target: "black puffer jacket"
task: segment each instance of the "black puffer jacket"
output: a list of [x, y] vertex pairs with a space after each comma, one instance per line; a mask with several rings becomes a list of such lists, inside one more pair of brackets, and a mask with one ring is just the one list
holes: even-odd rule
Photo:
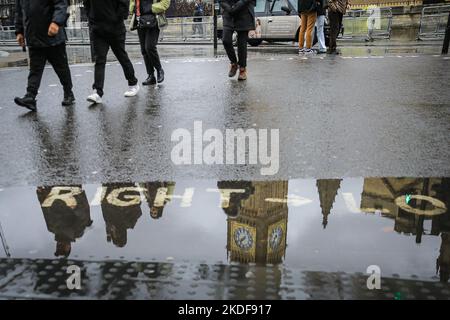
[[[223, 28], [225, 29], [239, 31], [249, 31], [255, 29], [255, 14], [254, 9], [256, 5], [256, 0], [222, 0], [221, 2], [223, 22]], [[233, 8], [233, 6], [237, 9], [233, 12], [230, 12], [229, 8]]]
[[[29, 47], [49, 47], [64, 44], [67, 38], [64, 28], [68, 17], [67, 12], [67, 5], [66, 0], [16, 0], [15, 23], [16, 34], [25, 34], [26, 42]], [[48, 37], [48, 28], [53, 21], [60, 26], [58, 34], [53, 37]]]
[[127, 19], [129, 12], [129, 0], [84, 0], [83, 2], [89, 21], [91, 31], [97, 34], [106, 36], [111, 35], [125, 34], [126, 30], [124, 20]]
[[298, 12], [300, 13], [304, 13], [315, 12], [317, 9], [317, 0], [298, 0]]

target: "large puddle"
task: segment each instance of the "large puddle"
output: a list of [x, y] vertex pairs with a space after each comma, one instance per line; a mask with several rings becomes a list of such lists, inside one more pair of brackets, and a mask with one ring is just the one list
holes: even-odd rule
[[91, 261], [123, 260], [138, 261], [190, 261], [196, 263], [239, 263], [279, 264], [311, 271], [338, 272], [365, 272], [369, 265], [378, 265], [383, 273], [446, 282], [449, 276], [450, 258], [450, 178], [363, 178], [275, 181], [214, 181], [210, 180], [61, 186], [8, 188], [0, 191], [2, 242], [1, 257], [40, 259], [57, 257]]

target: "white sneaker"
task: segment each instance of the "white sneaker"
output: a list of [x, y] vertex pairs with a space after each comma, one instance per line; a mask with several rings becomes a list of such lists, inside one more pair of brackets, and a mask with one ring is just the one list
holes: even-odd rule
[[308, 48], [304, 50], [304, 54], [307, 55], [311, 55], [315, 53], [315, 51], [311, 49]]
[[133, 86], [129, 86], [128, 92], [127, 90], [124, 94], [125, 97], [132, 97], [136, 96], [140, 89], [139, 85], [137, 84]]
[[87, 101], [88, 101], [94, 104], [98, 104], [102, 103], [102, 98], [98, 95], [97, 90], [94, 89], [94, 92], [90, 95], [87, 97]]

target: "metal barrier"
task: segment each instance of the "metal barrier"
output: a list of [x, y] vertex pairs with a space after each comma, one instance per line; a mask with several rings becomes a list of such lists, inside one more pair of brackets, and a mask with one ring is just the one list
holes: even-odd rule
[[0, 44], [5, 43], [11, 42], [15, 42], [16, 41], [15, 28], [12, 26], [1, 26], [0, 29]]
[[[160, 31], [160, 42], [189, 42], [193, 41], [198, 42], [213, 42], [213, 17], [209, 16], [203, 16], [201, 17], [190, 17], [168, 18], [168, 25]], [[68, 38], [68, 44], [89, 44], [89, 29], [86, 23], [82, 23], [76, 27], [67, 27], [66, 31]], [[16, 40], [15, 32], [13, 27], [3, 27], [0, 31], [0, 45], [11, 44]], [[137, 31], [127, 31], [127, 43], [138, 43], [139, 41]], [[200, 22], [194, 22], [194, 20], [199, 18], [203, 20]]]
[[423, 8], [421, 14], [419, 31], [418, 36], [418, 40], [435, 39], [440, 39], [444, 37], [448, 18], [448, 15], [450, 11], [450, 5], [442, 5], [438, 6], [428, 6]]
[[214, 36], [213, 29], [213, 16], [202, 16], [202, 22], [194, 22], [194, 19], [199, 17], [170, 18], [167, 27], [163, 29], [160, 35], [160, 41], [164, 42], [177, 41], [182, 41], [186, 42], [191, 41], [212, 41]]
[[392, 12], [392, 8], [388, 7], [384, 8], [373, 7], [366, 10], [352, 10], [347, 12], [343, 19], [344, 34], [342, 38], [346, 39], [351, 38], [363, 38], [368, 40], [379, 39], [389, 39], [391, 34], [392, 21], [393, 17]]

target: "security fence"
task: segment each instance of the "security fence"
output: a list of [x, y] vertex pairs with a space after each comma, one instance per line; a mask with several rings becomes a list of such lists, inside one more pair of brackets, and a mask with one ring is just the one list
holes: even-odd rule
[[[182, 41], [186, 42], [195, 41], [213, 41], [214, 34], [213, 29], [213, 17], [209, 16], [203, 16], [201, 17], [192, 17], [172, 18], [168, 18], [169, 22], [166, 28], [163, 29], [160, 35], [160, 39], [162, 42], [177, 41]], [[201, 22], [196, 20], [201, 19]]]
[[[190, 17], [168, 18], [168, 25], [160, 31], [160, 42], [213, 42], [213, 17], [209, 16], [203, 16], [201, 17]], [[88, 44], [90, 40], [89, 35], [89, 28], [86, 22], [82, 22], [80, 25], [74, 28], [68, 26], [66, 29], [69, 44]], [[0, 27], [0, 44], [10, 44], [15, 42], [16, 37], [14, 27]], [[138, 38], [137, 31], [127, 31], [127, 43], [133, 44], [139, 42]]]
[[347, 12], [343, 19], [344, 34], [343, 39], [359, 39], [363, 38], [368, 40], [377, 39], [389, 39], [391, 34], [392, 21], [393, 17], [392, 12], [392, 8], [383, 8], [376, 7], [365, 10], [352, 10]]
[[[389, 39], [391, 34], [393, 17], [392, 8], [379, 8], [375, 7], [364, 10], [349, 10], [344, 17], [343, 22], [343, 27], [344, 31], [342, 39], [368, 40], [379, 39]], [[213, 16], [203, 16], [201, 17], [180, 17], [168, 18], [168, 25], [160, 33], [160, 42], [165, 43], [177, 42], [194, 43], [209, 43], [213, 41]], [[419, 31], [417, 35], [417, 39], [438, 39], [443, 38], [445, 31], [450, 5], [441, 5], [437, 6], [427, 6], [422, 9]], [[75, 45], [80, 44], [89, 44], [89, 29], [86, 22], [82, 22], [76, 27], [66, 29], [69, 44]], [[14, 27], [10, 26], [0, 26], [0, 45], [10, 45], [14, 44], [16, 39]], [[127, 43], [132, 44], [138, 43], [137, 31], [127, 32]]]
[[450, 5], [441, 5], [439, 6], [428, 6], [423, 8], [421, 15], [418, 39], [423, 40], [440, 38], [444, 37], [449, 13], [450, 11]]

